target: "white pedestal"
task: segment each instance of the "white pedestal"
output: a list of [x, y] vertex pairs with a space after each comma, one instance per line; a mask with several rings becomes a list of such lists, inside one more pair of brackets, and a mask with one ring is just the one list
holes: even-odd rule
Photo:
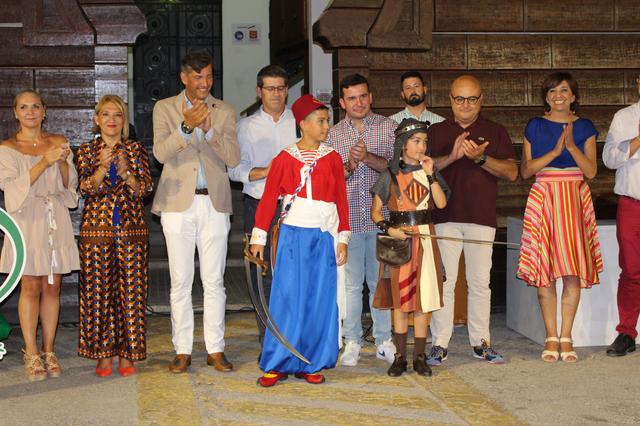
[[[598, 230], [603, 260], [603, 271], [599, 276], [601, 282], [590, 289], [582, 289], [580, 302], [573, 328], [572, 335], [575, 347], [592, 346], [605, 346], [611, 344], [617, 335], [615, 328], [619, 320], [616, 300], [617, 294], [618, 278], [620, 271], [618, 264], [618, 250], [615, 221], [598, 221]], [[516, 273], [519, 249], [508, 249], [507, 254], [507, 326], [519, 333], [540, 344], [544, 344], [545, 330], [537, 297], [537, 288], [527, 286], [525, 282], [516, 278]], [[509, 217], [507, 222], [508, 242], [520, 243], [522, 228], [522, 219]], [[560, 278], [556, 284], [558, 299], [558, 327], [561, 321], [561, 305], [562, 281]]]

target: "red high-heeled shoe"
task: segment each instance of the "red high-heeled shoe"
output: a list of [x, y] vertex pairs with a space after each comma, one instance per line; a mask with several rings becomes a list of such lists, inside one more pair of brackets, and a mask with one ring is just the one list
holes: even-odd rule
[[121, 362], [122, 362], [122, 358], [119, 358], [119, 364], [118, 371], [121, 376], [126, 377], [130, 376], [136, 373], [136, 370], [134, 364], [129, 367], [124, 367], [120, 366]]
[[107, 377], [111, 375], [112, 373], [112, 367], [111, 363], [107, 368], [100, 367], [100, 363], [98, 362], [96, 366], [95, 371], [96, 376], [101, 377]]

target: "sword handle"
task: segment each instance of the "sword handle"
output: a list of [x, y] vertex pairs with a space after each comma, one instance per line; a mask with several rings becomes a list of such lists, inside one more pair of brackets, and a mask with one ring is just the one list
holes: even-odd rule
[[268, 262], [265, 261], [251, 254], [249, 247], [250, 240], [250, 236], [246, 233], [244, 236], [244, 255], [249, 261], [262, 269], [262, 276], [266, 276], [268, 271], [269, 266]]

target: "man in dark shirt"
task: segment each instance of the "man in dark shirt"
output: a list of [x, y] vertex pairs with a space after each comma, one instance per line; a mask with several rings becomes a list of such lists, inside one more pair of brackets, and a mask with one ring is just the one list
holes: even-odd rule
[[[463, 75], [452, 82], [450, 96], [453, 118], [433, 125], [428, 129], [432, 156], [438, 169], [451, 189], [451, 196], [445, 208], [433, 212], [437, 235], [465, 239], [492, 241], [495, 237], [496, 219], [497, 178], [516, 181], [518, 173], [514, 150], [509, 136], [504, 127], [480, 116], [483, 99], [480, 83], [474, 76]], [[489, 286], [492, 255], [492, 245], [443, 240], [437, 240], [447, 276], [443, 286], [443, 308], [433, 313], [431, 326], [433, 338], [433, 346], [428, 358], [429, 365], [438, 365], [447, 358], [448, 345], [453, 331], [454, 293], [460, 255], [464, 249], [466, 276], [468, 287], [468, 331], [474, 357], [486, 360], [491, 363], [503, 363], [504, 359], [492, 349], [490, 342], [490, 307], [491, 291]]]

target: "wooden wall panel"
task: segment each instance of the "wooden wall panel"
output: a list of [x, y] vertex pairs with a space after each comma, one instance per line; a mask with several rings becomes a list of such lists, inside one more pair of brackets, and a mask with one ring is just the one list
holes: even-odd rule
[[637, 0], [615, 0], [615, 29], [618, 31], [640, 31], [640, 19], [637, 18], [640, 16], [640, 2]]
[[5, 23], [15, 23], [22, 22], [22, 8], [18, 1], [10, 1], [8, 2], [3, 2], [2, 7], [2, 13], [0, 16], [0, 22]]
[[35, 86], [42, 96], [48, 106], [78, 106], [93, 107], [95, 98], [95, 77], [93, 68], [86, 69], [47, 69], [35, 71]]
[[71, 109], [49, 108], [47, 111], [47, 119], [44, 126], [47, 132], [63, 134], [68, 139], [72, 146], [77, 146], [84, 142], [89, 141], [92, 137], [91, 129], [93, 128], [94, 108], [78, 109]]
[[83, 7], [84, 11], [94, 27], [97, 34], [96, 40], [97, 44], [133, 44], [138, 34], [142, 31], [146, 21], [144, 16], [138, 7], [134, 5], [125, 6], [123, 5], [96, 5]]
[[435, 31], [523, 31], [523, 0], [435, 0]]
[[598, 0], [524, 0], [524, 31], [560, 31], [564, 32], [575, 31], [614, 31], [614, 2]]
[[552, 43], [553, 57], [552, 68], [640, 68], [640, 34], [636, 35], [554, 35]]
[[368, 53], [367, 49], [339, 49], [334, 52], [334, 63], [339, 63], [341, 67], [367, 67], [368, 62]]
[[466, 69], [467, 65], [467, 58], [466, 37], [453, 35], [449, 36], [438, 35], [434, 35], [432, 48], [430, 51], [422, 52], [394, 51], [369, 51], [368, 56], [368, 64], [371, 69], [394, 69], [398, 70], [419, 69]]
[[[595, 71], [589, 70], [568, 70], [574, 77], [578, 84], [580, 95], [580, 105], [621, 105], [625, 103], [625, 91], [624, 73], [616, 70], [599, 70]], [[542, 83], [545, 77], [556, 70], [548, 70], [546, 71], [534, 71], [530, 72], [529, 96], [531, 100], [530, 105], [535, 105], [542, 106], [543, 103], [540, 92]]]
[[12, 107], [14, 96], [19, 90], [33, 87], [33, 71], [28, 69], [0, 68], [0, 106]]
[[0, 107], [0, 140], [6, 139], [12, 136], [17, 130], [17, 122], [13, 111], [10, 107], [6, 107], [2, 106], [4, 107]]
[[70, 67], [77, 66], [93, 66], [94, 54], [94, 50], [93, 46], [52, 46], [45, 49], [37, 47], [25, 46], [22, 45], [22, 34], [23, 30], [19, 28], [0, 28], [0, 40], [2, 40], [2, 66], [12, 67], [21, 66], [32, 66], [42, 64], [46, 64], [53, 67], [64, 66]]
[[378, 9], [383, 6], [384, 0], [333, 0], [330, 7], [341, 8], [369, 8]]
[[389, 71], [385, 72], [377, 71], [371, 71], [368, 80], [369, 80], [371, 93], [373, 94], [375, 106], [378, 108], [392, 108], [401, 109], [403, 102], [400, 96], [401, 90], [399, 80], [399, 73], [395, 71]]
[[95, 47], [95, 63], [118, 63], [122, 64], [127, 63], [128, 59], [128, 51], [127, 46], [121, 45], [103, 45]]
[[551, 36], [547, 35], [468, 35], [469, 69], [490, 69], [551, 68]]
[[433, 27], [433, 0], [388, 0], [383, 5], [367, 36], [367, 48], [408, 49], [425, 50], [431, 48]]
[[[318, 42], [318, 34], [326, 35], [326, 40], [331, 40], [331, 46], [335, 48], [344, 46], [347, 47], [365, 47], [367, 44], [367, 34], [371, 26], [374, 22], [378, 14], [378, 9], [350, 9], [347, 13], [343, 13], [338, 9], [331, 9], [325, 10], [322, 20], [317, 21], [313, 28], [314, 38]], [[343, 31], [343, 29], [348, 27], [349, 31]]]
[[[469, 72], [480, 80], [482, 87], [482, 92], [484, 97], [483, 104], [486, 106], [505, 106], [509, 105], [516, 106], [522, 106], [527, 105], [526, 89], [527, 87], [527, 72], [498, 71], [494, 72], [481, 72], [474, 71]], [[450, 86], [454, 79], [464, 73], [456, 72], [434, 72], [431, 79], [432, 105], [446, 107], [450, 106]]]
[[103, 95], [110, 94], [118, 95], [119, 96], [126, 101], [128, 97], [128, 79], [127, 81], [128, 74], [127, 65], [96, 64], [95, 69], [95, 101], [97, 102]]

